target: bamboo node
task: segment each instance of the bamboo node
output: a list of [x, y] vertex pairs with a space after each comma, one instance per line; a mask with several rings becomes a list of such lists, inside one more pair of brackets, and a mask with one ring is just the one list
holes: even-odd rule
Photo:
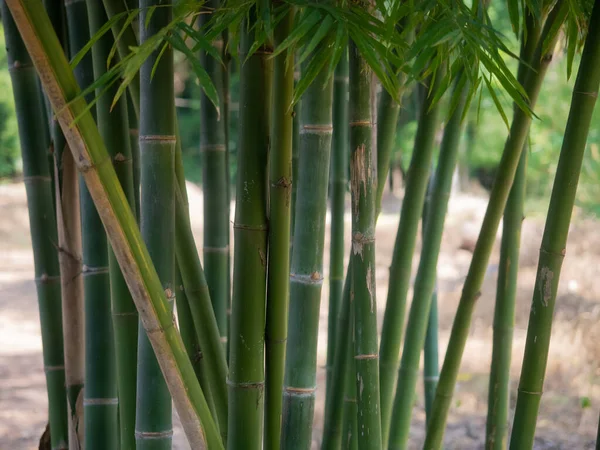
[[370, 127], [373, 125], [372, 124], [371, 120], [360, 120], [356, 121], [351, 121], [349, 124], [350, 127]]
[[94, 275], [107, 274], [109, 273], [109, 269], [107, 266], [101, 267], [96, 267], [84, 265], [82, 267], [82, 272], [83, 276], [90, 276]]
[[235, 382], [228, 378], [227, 379], [227, 385], [233, 388], [238, 389], [256, 389], [263, 390], [264, 388], [265, 383], [264, 381], [252, 382]]
[[30, 183], [36, 181], [51, 181], [51, 177], [49, 176], [27, 176], [23, 178], [24, 183]]
[[290, 280], [302, 284], [309, 284], [315, 285], [322, 284], [323, 280], [323, 276], [317, 271], [307, 275], [290, 273]]
[[219, 247], [212, 247], [204, 246], [203, 248], [203, 252], [206, 253], [229, 253], [229, 245], [225, 245], [227, 246]]
[[236, 223], [234, 221], [233, 228], [235, 229], [251, 231], [264, 231], [268, 230], [268, 226], [266, 224], [254, 225], [248, 225]]
[[316, 387], [306, 388], [298, 387], [284, 386], [284, 392], [293, 395], [314, 395], [316, 391]]
[[356, 360], [373, 360], [378, 359], [378, 353], [373, 353], [375, 354], [363, 354], [355, 355], [354, 358]]
[[99, 406], [114, 405], [118, 405], [119, 403], [118, 398], [84, 398], [83, 402], [84, 406]]
[[173, 434], [173, 430], [171, 429], [172, 430], [168, 430], [160, 432], [150, 432], [140, 431], [136, 430], [134, 434], [135, 434], [136, 440], [137, 438], [144, 439], [158, 439], [171, 438]]
[[45, 273], [44, 272], [41, 276], [35, 279], [36, 282], [43, 285], [47, 284], [51, 284], [55, 282], [57, 282], [61, 279], [59, 275], [51, 276]]
[[139, 141], [142, 142], [157, 142], [162, 143], [175, 144], [177, 140], [176, 136], [170, 135], [139, 135]]
[[332, 124], [327, 124], [323, 125], [319, 124], [306, 124], [302, 126], [299, 134], [313, 134], [320, 135], [324, 134], [327, 135], [332, 134], [333, 128]]
[[201, 145], [200, 148], [200, 152], [225, 152], [226, 150], [226, 146], [222, 144], [217, 144], [213, 145]]
[[593, 98], [597, 98], [598, 96], [598, 92], [594, 92], [578, 91], [574, 91], [574, 93], [585, 96], [588, 96]]

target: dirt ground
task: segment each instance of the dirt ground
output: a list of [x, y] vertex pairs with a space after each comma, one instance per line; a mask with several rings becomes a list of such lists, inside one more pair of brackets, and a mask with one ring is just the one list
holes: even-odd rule
[[[561, 276], [545, 389], [537, 429], [535, 449], [593, 449], [600, 404], [600, 223], [576, 213], [570, 233], [567, 254]], [[42, 364], [39, 321], [33, 277], [33, 261], [24, 187], [22, 183], [0, 184], [0, 449], [34, 449], [45, 426], [47, 402]], [[483, 449], [489, 368], [491, 355], [493, 310], [498, 264], [498, 241], [475, 312], [447, 429], [445, 449]], [[470, 251], [460, 249], [476, 239], [486, 205], [485, 195], [454, 195], [451, 200], [438, 269], [440, 324], [440, 350], [444, 351], [463, 282], [471, 257]], [[544, 215], [528, 213], [524, 221], [512, 363], [513, 407], [522, 359]], [[389, 268], [397, 226], [400, 196], [387, 192], [377, 230], [377, 287], [378, 309], [381, 323], [385, 306]], [[319, 385], [313, 447], [318, 448], [322, 428], [328, 285], [324, 282], [319, 345]], [[196, 186], [189, 185], [193, 226], [198, 243], [202, 243], [202, 193]], [[420, 448], [424, 433], [422, 389], [420, 385], [412, 432], [412, 448]], [[180, 450], [189, 448], [176, 420], [174, 448]], [[346, 239], [349, 243], [350, 216], [346, 216]], [[413, 262], [413, 278], [418, 260], [418, 251]], [[324, 274], [327, 280], [327, 241]]]

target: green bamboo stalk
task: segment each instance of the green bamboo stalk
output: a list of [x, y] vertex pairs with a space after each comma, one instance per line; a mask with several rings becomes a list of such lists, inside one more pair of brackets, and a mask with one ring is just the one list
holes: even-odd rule
[[[225, 122], [224, 118], [206, 95], [201, 93], [201, 116], [200, 149], [202, 164], [204, 196], [204, 239], [203, 246], [204, 268], [212, 302], [223, 343], [226, 347], [227, 331], [227, 311], [229, 304], [228, 276], [229, 266], [229, 208], [227, 167], [227, 148], [225, 138]], [[223, 73], [225, 69], [221, 62], [216, 60], [205, 52], [200, 52], [200, 61], [210, 77], [222, 101], [223, 95]], [[206, 10], [199, 18], [200, 26], [206, 26], [211, 17], [209, 12], [218, 8], [219, 0], [210, 0], [205, 3]], [[218, 49], [223, 46], [223, 40], [219, 35], [219, 39], [211, 44]]]
[[402, 449], [407, 448], [421, 353], [424, 346], [429, 320], [431, 304], [435, 287], [438, 260], [452, 179], [458, 156], [459, 143], [462, 130], [461, 121], [465, 105], [468, 87], [465, 73], [463, 73], [457, 76], [454, 90], [459, 96], [459, 100], [446, 125], [440, 151], [440, 156], [432, 187], [432, 199], [426, 214], [426, 219], [421, 256], [414, 286], [414, 293], [408, 320], [392, 413], [391, 421], [394, 425], [390, 429], [388, 449]]
[[[486, 425], [486, 448], [490, 450], [500, 450], [506, 448], [507, 441], [510, 385], [510, 370], [512, 347], [520, 245], [521, 226], [524, 215], [524, 205], [526, 189], [526, 176], [527, 150], [524, 148], [506, 205], [503, 218], [503, 228], [493, 327], [493, 344], [488, 396], [488, 409]], [[521, 60], [531, 61], [541, 29], [541, 21], [536, 19], [530, 12], [526, 18], [525, 26], [521, 40]], [[519, 82], [523, 83], [528, 70], [526, 64], [521, 61], [518, 71]]]
[[[429, 418], [437, 384], [439, 378], [438, 323], [437, 273], [436, 275], [430, 309], [424, 346], [424, 367], [423, 374], [426, 422]], [[431, 176], [429, 182], [427, 194], [425, 202], [422, 224], [422, 236], [426, 236], [427, 212], [431, 209], [432, 197], [432, 192], [435, 180], [435, 176]], [[460, 153], [460, 145], [458, 151]]]
[[[174, 297], [175, 256], [174, 252], [175, 212], [175, 158], [176, 130], [174, 119], [173, 50], [166, 46], [163, 51], [156, 50], [143, 64], [140, 71], [140, 132], [139, 137], [141, 173], [140, 228], [169, 303], [168, 308], [172, 309]], [[171, 398], [145, 330], [140, 330], [138, 337], [138, 360], [135, 439], [137, 449], [170, 449], [172, 438]], [[170, 22], [172, 17], [172, 5], [163, 3], [159, 0], [145, 0], [140, 2], [141, 13], [140, 22], [140, 43], [144, 43]], [[148, 8], [160, 5], [148, 20]]]
[[312, 436], [316, 383], [316, 368], [319, 313], [323, 276], [323, 256], [332, 129], [333, 76], [329, 78], [325, 68], [304, 93], [303, 100], [299, 144], [297, 190], [290, 277], [289, 330], [288, 334], [283, 401], [283, 418], [281, 446], [285, 450], [310, 448]]
[[[451, 351], [447, 352], [442, 367], [427, 431], [424, 449], [437, 449], [441, 448], [448, 413], [464, 349], [469, 332], [469, 327], [474, 306], [480, 295], [481, 287], [498, 228], [514, 178], [531, 121], [531, 116], [516, 106], [513, 119], [500, 164], [497, 176], [490, 198], [482, 226], [462, 292], [452, 329], [448, 346]], [[526, 78], [524, 89], [527, 94], [529, 107], [533, 110], [538, 96], [542, 81], [551, 60], [557, 37], [546, 39], [552, 27], [560, 24], [564, 21], [565, 13], [563, 2], [559, 0], [547, 20], [534, 56], [531, 63], [533, 69]], [[547, 48], [547, 52], [542, 51]]]
[[[337, 349], [346, 353], [346, 360], [348, 363], [348, 369], [343, 375], [343, 383], [345, 386], [345, 396], [343, 402], [343, 422], [342, 437], [339, 448], [342, 450], [358, 450], [358, 413], [356, 387], [355, 379], [356, 369], [355, 361], [353, 357], [354, 353], [354, 331], [351, 324], [348, 328], [350, 338], [347, 343], [347, 350], [341, 349]], [[350, 324], [354, 323], [353, 311], [350, 311]]]
[[566, 245], [571, 217], [588, 134], [600, 84], [600, 2], [596, 1], [593, 8], [577, 78], [574, 87], [568, 122], [565, 132], [543, 236], [536, 280], [536, 288], [533, 295], [524, 356], [510, 445], [510, 449], [527, 449], [533, 446], [537, 418], [543, 387], [549, 347], [552, 321], [562, 263], [566, 252]]
[[412, 258], [414, 251], [419, 223], [422, 213], [433, 153], [435, 133], [439, 123], [439, 103], [432, 104], [434, 93], [443, 74], [439, 70], [435, 80], [429, 80], [435, 84], [422, 105], [414, 146], [414, 150], [408, 172], [405, 193], [402, 205], [390, 271], [389, 284], [381, 338], [380, 357], [381, 408], [383, 443], [385, 447], [388, 441], [392, 409], [393, 391], [398, 375], [399, 354], [404, 325], [407, 292], [410, 285]]
[[[109, 248], [109, 261], [111, 304], [115, 348], [117, 383], [119, 396], [118, 408], [119, 430], [118, 434], [120, 450], [135, 449], [136, 386], [138, 323], [138, 316], [136, 308], [112, 248]], [[103, 140], [109, 151], [115, 171], [132, 211], [136, 211], [135, 196], [133, 185], [133, 171], [128, 118], [127, 97], [121, 97], [112, 108], [112, 102], [119, 86], [109, 87], [107, 92], [101, 95], [102, 87], [95, 93], [99, 97], [96, 106], [98, 126]], [[107, 70], [107, 60], [114, 42], [113, 37], [109, 34], [104, 34], [92, 48], [95, 79], [100, 78]], [[96, 34], [108, 19], [102, 4], [94, 0], [88, 0], [88, 8], [90, 19], [90, 34]]]
[[[265, 396], [265, 449], [279, 450], [280, 446], [282, 411], [282, 401], [288, 321], [290, 270], [290, 223], [291, 213], [290, 202], [292, 186], [292, 150], [293, 112], [291, 108], [294, 85], [293, 54], [286, 51], [274, 58], [272, 130], [272, 147], [269, 153], [269, 249], [265, 339], [266, 363]], [[276, 46], [283, 42], [292, 30], [294, 15], [294, 11], [290, 8], [274, 31], [274, 42]]]
[[[84, 325], [84, 296], [82, 272], [82, 249], [79, 192], [77, 171], [70, 151], [61, 152], [60, 177], [58, 159], [55, 165], [55, 190], [59, 253], [61, 279], [62, 308], [64, 347], [65, 377], [67, 396], [69, 439], [69, 448], [78, 449], [82, 447], [83, 437], [83, 390], [85, 374]], [[60, 128], [52, 134], [62, 134]]]
[[[62, 309], [63, 325], [65, 374], [67, 397], [69, 438], [69, 447], [76, 450], [82, 447], [83, 439], [83, 390], [85, 374], [84, 325], [84, 297], [82, 271], [82, 249], [78, 176], [71, 154], [66, 147], [66, 142], [59, 123], [54, 117], [47, 96], [45, 99], [51, 138], [51, 152], [54, 156], [54, 163], [51, 169], [54, 173], [55, 207], [58, 231], [59, 259], [61, 276]], [[64, 3], [45, 0], [44, 5], [55, 31], [60, 38], [64, 51], [68, 52], [68, 39]]]
[[348, 143], [348, 56], [346, 50], [342, 55], [341, 59], [336, 68], [334, 79], [333, 130], [332, 143], [330, 188], [331, 196], [330, 256], [329, 281], [329, 304], [327, 341], [326, 390], [330, 389], [332, 381], [331, 376], [333, 368], [336, 348], [336, 329], [340, 304], [342, 300], [344, 279], [344, 220], [345, 198], [347, 189]]
[[9, 68], [16, 108], [23, 163], [23, 171], [28, 203], [30, 227], [34, 258], [35, 278], [42, 334], [44, 368], [46, 379], [48, 399], [48, 410], [52, 449], [67, 449], [68, 437], [67, 413], [61, 304], [61, 291], [59, 261], [56, 245], [58, 241], [52, 194], [50, 173], [45, 151], [46, 145], [46, 136], [44, 130], [47, 124], [37, 77], [27, 50], [24, 45], [6, 3], [1, 3], [1, 15], [5, 36]]
[[379, 366], [376, 299], [375, 288], [375, 196], [374, 181], [371, 103], [371, 93], [372, 73], [366, 61], [360, 54], [355, 44], [351, 40], [349, 48], [349, 86], [350, 172], [350, 179], [352, 202], [352, 254], [354, 255], [351, 274], [351, 294], [354, 316], [354, 363], [356, 367], [356, 383], [358, 418], [358, 444], [361, 449], [381, 449], [381, 420], [379, 406], [380, 397], [379, 386]]
[[[292, 251], [293, 249], [293, 236], [295, 224], [295, 209], [297, 194], [298, 166], [299, 151], [300, 129], [301, 99], [293, 106], [293, 123], [292, 146], [292, 191], [291, 212], [290, 235], [290, 245]], [[299, 72], [294, 72], [295, 85], [299, 76]], [[291, 250], [290, 252], [290, 259], [291, 257]]]
[[[101, 164], [109, 158], [92, 116], [80, 95], [80, 91], [46, 13], [35, 0], [6, 0], [35, 65], [78, 167], [85, 179], [95, 202], [103, 207], [98, 208], [142, 320], [144, 327], [150, 331], [149, 336], [172, 395], [185, 432], [192, 448], [208, 448], [223, 449], [222, 443], [177, 329], [173, 325], [173, 320], [160, 282], [143, 241], [136, 222], [111, 164]], [[75, 123], [74, 117], [81, 118]]]
[[[85, 379], [84, 402], [84, 440], [86, 449], [114, 448], [117, 444], [117, 415], [118, 405], [115, 358], [111, 312], [111, 302], [108, 247], [105, 231], [91, 196], [82, 178], [80, 180], [81, 216], [82, 227], [83, 267], [85, 315]], [[65, 5], [67, 17], [71, 56], [77, 54], [86, 44], [90, 38], [89, 17], [94, 20], [95, 11], [88, 14], [86, 2], [70, 2]], [[94, 75], [92, 53], [97, 53], [98, 46], [94, 45], [91, 53], [86, 56], [76, 68], [75, 75], [80, 86], [84, 88], [93, 83]]]
[[[323, 440], [321, 446], [323, 450], [340, 448], [342, 436], [342, 424], [343, 406], [345, 391], [345, 382], [333, 383], [327, 392]], [[392, 114], [396, 104], [386, 102], [387, 108], [380, 107], [378, 111], [377, 150], [377, 217], [381, 209], [381, 200], [387, 174], [389, 170], [389, 161], [392, 151], [387, 151], [382, 147], [394, 141], [387, 134], [395, 134], [396, 129], [395, 124], [385, 119]], [[342, 299], [339, 310], [335, 341], [336, 348], [345, 348], [348, 344], [350, 316], [350, 278], [353, 256], [351, 251], [346, 274]], [[349, 367], [345, 352], [335, 351], [331, 380], [344, 380]], [[401, 84], [401, 90], [405, 86]]]
[[240, 53], [242, 62], [240, 81], [240, 121], [238, 159], [238, 174], [234, 231], [235, 242], [230, 352], [228, 438], [227, 444], [230, 450], [242, 448], [252, 450], [261, 448], [262, 441], [264, 374], [264, 343], [267, 253], [267, 158], [269, 142], [271, 81], [272, 71], [271, 48], [264, 44], [247, 59], [248, 52], [255, 39], [256, 11], [253, 7], [250, 14], [243, 24]]
[[439, 377], [439, 353], [438, 348], [439, 344], [438, 335], [438, 308], [437, 285], [433, 292], [425, 340], [424, 353], [424, 385], [425, 401], [426, 421], [428, 422], [430, 415]]
[[140, 161], [139, 138], [139, 121], [134, 112], [134, 104], [129, 95], [128, 100], [128, 105], [127, 109], [128, 113], [129, 135], [131, 153], [133, 178], [133, 192], [135, 209], [134, 209], [138, 223], [140, 220]]

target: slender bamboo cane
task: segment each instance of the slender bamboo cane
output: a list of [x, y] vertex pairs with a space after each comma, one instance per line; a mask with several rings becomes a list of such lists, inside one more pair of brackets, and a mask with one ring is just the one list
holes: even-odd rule
[[[118, 395], [119, 399], [118, 407], [119, 429], [118, 437], [121, 450], [135, 449], [136, 386], [138, 323], [138, 316], [136, 308], [112, 248], [109, 248], [109, 263], [112, 321], [114, 333]], [[95, 95], [99, 96], [96, 108], [99, 131], [110, 154], [115, 171], [132, 211], [136, 211], [135, 196], [133, 185], [133, 172], [128, 119], [127, 97], [122, 97], [112, 108], [112, 102], [118, 86], [114, 85], [102, 96], [100, 88]], [[106, 33], [92, 48], [94, 75], [97, 80], [107, 71], [107, 60], [114, 42], [113, 37]], [[96, 34], [108, 19], [104, 10], [104, 6], [96, 1], [88, 1], [88, 10], [90, 18], [90, 34]]]
[[[86, 108], [86, 102], [78, 96], [80, 92], [68, 62], [46, 14], [36, 0], [7, 0], [8, 5], [35, 65], [64, 133], [75, 161], [83, 175], [101, 214], [102, 219], [141, 317], [145, 329], [150, 330], [149, 337], [167, 381], [191, 448], [201, 448], [205, 445], [215, 449], [222, 449], [223, 445], [178, 332], [173, 323], [160, 282], [143, 241], [136, 222], [111, 164], [101, 164], [109, 158], [91, 114]], [[74, 117], [81, 117], [75, 124]]]
[[[229, 207], [227, 171], [227, 149], [225, 139], [225, 122], [224, 118], [206, 95], [201, 93], [201, 116], [200, 151], [202, 158], [203, 185], [204, 191], [204, 234], [203, 251], [205, 275], [209, 286], [210, 296], [224, 346], [226, 346], [227, 332], [227, 311], [229, 304], [228, 276], [229, 266]], [[200, 52], [200, 61], [210, 77], [222, 101], [223, 97], [223, 65], [205, 52]], [[210, 12], [218, 8], [219, 0], [210, 0], [205, 3], [206, 11], [200, 15], [199, 23], [202, 27], [207, 24], [211, 16]], [[223, 40], [219, 35], [219, 39], [211, 44], [217, 49], [223, 46]]]
[[[284, 52], [274, 59], [272, 145], [269, 155], [269, 231], [268, 276], [265, 339], [266, 362], [265, 411], [265, 448], [275, 450], [280, 448], [282, 409], [282, 401], [288, 321], [290, 273], [290, 223], [291, 213], [290, 202], [292, 186], [292, 148], [293, 112], [291, 108], [294, 84], [293, 54]], [[275, 29], [274, 38], [276, 46], [284, 41], [292, 29], [293, 23], [293, 11], [291, 8]]]
[[424, 349], [424, 385], [425, 401], [426, 421], [428, 422], [430, 416], [436, 389], [439, 378], [439, 353], [438, 348], [439, 344], [438, 333], [438, 306], [437, 283], [432, 296]]
[[[292, 255], [293, 245], [293, 238], [295, 222], [295, 209], [297, 194], [298, 166], [299, 151], [300, 131], [301, 99], [294, 105], [293, 116], [292, 150], [292, 188], [291, 211], [290, 236], [290, 259]], [[299, 76], [299, 72], [294, 72], [295, 84]]]
[[[83, 442], [83, 391], [85, 372], [84, 329], [84, 297], [82, 271], [82, 252], [79, 189], [76, 168], [71, 155], [66, 146], [66, 142], [59, 123], [55, 119], [46, 96], [46, 108], [48, 115], [52, 141], [51, 146], [55, 161], [52, 168], [54, 172], [56, 212], [58, 231], [59, 259], [61, 274], [62, 309], [65, 362], [65, 377], [67, 393], [69, 440], [69, 448], [78, 450]], [[68, 52], [68, 39], [64, 3], [45, 0], [44, 5], [65, 52]]]
[[59, 261], [56, 245], [58, 241], [51, 187], [51, 180], [45, 151], [46, 141], [44, 130], [47, 124], [37, 77], [27, 50], [24, 45], [6, 3], [2, 2], [1, 16], [5, 35], [8, 60], [16, 108], [23, 163], [23, 172], [29, 209], [29, 218], [34, 257], [35, 277], [42, 334], [44, 368], [46, 379], [48, 398], [48, 409], [52, 449], [67, 449], [68, 437], [67, 414], [61, 308], [61, 291]]
[[[494, 330], [488, 397], [488, 409], [486, 425], [486, 448], [490, 450], [506, 449], [508, 426], [510, 379], [510, 365], [511, 361], [517, 280], [519, 265], [519, 257], [521, 225], [523, 219], [526, 182], [527, 149], [524, 148], [506, 205], [503, 218], [503, 228], [498, 279], [497, 284], [493, 326]], [[531, 13], [526, 16], [526, 25], [521, 38], [521, 61], [531, 61], [541, 29], [541, 22]], [[525, 62], [520, 62], [518, 73], [519, 82], [523, 83], [528, 70]]]
[[[110, 283], [107, 239], [103, 226], [90, 194], [82, 179], [80, 180], [81, 214], [82, 227], [83, 267], [85, 314], [85, 379], [84, 402], [84, 440], [86, 449], [101, 448], [112, 448], [117, 445], [117, 415], [118, 405], [115, 360], [110, 300]], [[66, 6], [71, 55], [73, 56], [83, 48], [90, 38], [90, 30], [88, 20], [95, 12], [88, 12], [86, 2], [69, 2]], [[85, 88], [94, 81], [92, 54], [88, 54], [76, 68], [75, 74], [80, 87]], [[92, 51], [97, 52], [98, 46], [94, 45]]]
[[[412, 260], [420, 218], [421, 218], [433, 154], [435, 133], [439, 123], [439, 103], [432, 105], [433, 93], [425, 99], [421, 109], [413, 153], [408, 173], [404, 198], [402, 204], [399, 223], [390, 270], [389, 285], [383, 323], [380, 352], [381, 411], [382, 421], [383, 445], [387, 445], [389, 435], [394, 386], [398, 376], [399, 351], [403, 332], [407, 292], [410, 284]], [[432, 92], [437, 90], [436, 86], [442, 76], [441, 71], [437, 73]]]
[[[61, 277], [62, 309], [64, 343], [65, 377], [67, 396], [69, 439], [69, 448], [78, 449], [82, 447], [83, 437], [83, 406], [84, 366], [84, 297], [82, 271], [82, 252], [80, 210], [78, 179], [75, 164], [69, 151], [61, 152], [62, 166], [61, 174], [59, 177], [58, 160], [55, 166], [55, 185], [57, 204], [56, 208], [58, 232], [59, 258]], [[59, 128], [60, 136], [62, 132]]]
[[[425, 449], [439, 449], [442, 445], [446, 421], [468, 333], [472, 314], [476, 301], [479, 297], [481, 287], [497, 231], [517, 168], [531, 121], [531, 116], [519, 108], [515, 108], [515, 112], [494, 185], [466, 279], [452, 329], [448, 346], [451, 351], [446, 353], [437, 388], [425, 442]], [[533, 69], [526, 78], [524, 88], [528, 96], [528, 104], [532, 110], [535, 105], [542, 81], [552, 57], [552, 53], [557, 39], [546, 39], [552, 27], [563, 23], [566, 10], [562, 7], [563, 2], [559, 0], [547, 20], [531, 64]], [[547, 48], [547, 52], [542, 51]]]
[[349, 325], [349, 332], [350, 338], [347, 343], [347, 350], [341, 349], [337, 349], [346, 353], [346, 361], [348, 361], [348, 370], [343, 374], [345, 389], [345, 396], [343, 402], [343, 424], [341, 446], [337, 447], [346, 450], [358, 450], [358, 417], [357, 398], [355, 378], [356, 372], [356, 366], [354, 358], [354, 331], [353, 327], [354, 319], [354, 315], [351, 306]]
[[447, 206], [451, 188], [452, 178], [458, 157], [459, 143], [462, 129], [461, 120], [465, 106], [468, 87], [465, 73], [458, 75], [455, 85], [460, 99], [445, 128], [437, 169], [434, 178], [432, 190], [432, 200], [426, 213], [426, 221], [420, 262], [415, 281], [414, 292], [407, 325], [391, 420], [394, 425], [390, 428], [389, 449], [403, 449], [407, 447], [415, 392], [418, 378], [421, 350], [424, 346], [430, 314], [430, 309], [436, 280], [437, 264], [442, 238]]
[[139, 137], [139, 121], [134, 112], [134, 103], [129, 96], [127, 109], [128, 113], [129, 135], [132, 162], [133, 182], [133, 192], [135, 209], [134, 209], [138, 223], [140, 220], [140, 160]]
[[347, 189], [348, 141], [348, 56], [346, 50], [336, 68], [334, 82], [333, 126], [331, 165], [331, 178], [330, 182], [331, 202], [330, 251], [329, 290], [329, 304], [327, 342], [327, 357], [326, 370], [327, 376], [326, 389], [330, 389], [332, 381], [331, 376], [333, 368], [336, 348], [336, 329], [340, 304], [342, 300], [344, 279], [344, 220], [345, 198]]
[[323, 255], [332, 128], [333, 77], [328, 77], [324, 69], [315, 79], [303, 96], [299, 149], [297, 189], [290, 282], [289, 332], [287, 344], [283, 404], [283, 424], [281, 446], [285, 449], [309, 449], [311, 444], [316, 384], [316, 368], [319, 310], [323, 276]]
[[[424, 363], [423, 378], [426, 416], [426, 422], [430, 414], [439, 376], [438, 333], [437, 276], [436, 277], [431, 302], [424, 347]], [[426, 236], [427, 216], [428, 211], [432, 208], [433, 195], [432, 191], [434, 185], [435, 177], [433, 174], [430, 178], [424, 208], [422, 226], [422, 236]], [[458, 151], [460, 153], [460, 145]]]
[[[140, 133], [139, 138], [141, 175], [140, 224], [141, 232], [159, 276], [171, 310], [175, 299], [174, 288], [175, 264], [174, 243], [175, 219], [175, 159], [176, 131], [174, 120], [173, 49], [166, 47], [162, 51], [156, 50], [143, 64], [140, 71]], [[171, 399], [164, 379], [145, 330], [140, 329], [138, 340], [138, 360], [135, 437], [137, 449], [170, 449], [172, 437]], [[142, 44], [170, 22], [172, 15], [172, 4], [164, 4], [158, 0], [145, 0], [140, 2], [141, 13], [140, 24], [140, 40]], [[160, 5], [151, 16], [148, 9]]]
[[354, 305], [354, 363], [356, 367], [356, 383], [358, 418], [358, 444], [361, 449], [381, 449], [381, 420], [379, 406], [380, 395], [379, 388], [379, 366], [375, 280], [375, 197], [374, 180], [371, 105], [371, 89], [372, 75], [366, 60], [360, 55], [357, 47], [351, 42], [349, 48], [349, 96], [350, 160], [350, 180], [352, 199], [352, 252], [354, 256], [351, 275], [351, 295]]
[[235, 244], [231, 326], [229, 386], [228, 448], [232, 450], [243, 448], [250, 450], [259, 449], [262, 444], [264, 373], [264, 338], [267, 260], [267, 152], [269, 144], [271, 79], [272, 73], [271, 48], [264, 45], [246, 60], [247, 53], [254, 42], [256, 11], [253, 7], [248, 18], [244, 21], [241, 39], [241, 58], [245, 61], [241, 68], [240, 83], [240, 121], [235, 222], [234, 226]]
[[595, 1], [589, 23], [589, 27], [574, 89], [567, 126], [565, 132], [543, 236], [528, 328], [527, 337], [510, 445], [511, 449], [528, 449], [533, 447], [535, 428], [542, 392], [549, 348], [552, 321], [562, 263], [566, 252], [566, 245], [571, 217], [588, 134], [600, 84], [600, 1]]
[[[377, 151], [377, 217], [381, 209], [381, 201], [386, 177], [389, 170], [389, 160], [391, 156], [391, 151], [386, 151], [383, 147], [391, 144], [394, 140], [388, 135], [394, 135], [396, 130], [395, 123], [387, 119], [393, 112], [395, 104], [389, 101], [384, 108], [380, 105], [378, 112]], [[342, 426], [343, 404], [346, 387], [344, 382], [337, 381], [328, 389], [326, 402], [324, 431], [321, 449], [337, 449], [341, 446], [342, 432]], [[346, 272], [342, 298], [338, 314], [338, 324], [336, 328], [335, 348], [346, 348], [349, 336], [350, 306], [350, 276], [353, 257], [350, 251], [350, 260]], [[331, 380], [345, 380], [345, 375], [349, 369], [346, 352], [339, 352], [335, 351]], [[404, 86], [400, 77], [402, 90]]]

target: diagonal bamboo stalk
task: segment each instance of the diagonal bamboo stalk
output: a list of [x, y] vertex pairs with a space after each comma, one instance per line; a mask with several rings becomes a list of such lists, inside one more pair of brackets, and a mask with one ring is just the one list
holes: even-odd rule
[[580, 172], [586, 147], [586, 143], [598, 94], [600, 82], [600, 1], [595, 0], [576, 81], [574, 86], [568, 121], [564, 136], [543, 235], [528, 328], [510, 445], [511, 450], [531, 449], [533, 445], [538, 412], [541, 399], [549, 350], [552, 322], [562, 264], [565, 256], [567, 240]]
[[[452, 329], [448, 346], [453, 351], [447, 352], [442, 367], [425, 440], [425, 449], [441, 449], [448, 414], [464, 349], [469, 332], [471, 317], [476, 301], [480, 295], [480, 290], [495, 239], [498, 226], [503, 214], [506, 203], [532, 119], [525, 111], [515, 107], [515, 112], [498, 171], [479, 236], [462, 292]], [[551, 12], [545, 25], [531, 65], [533, 69], [526, 78], [524, 86], [530, 108], [534, 109], [544, 76], [550, 63], [558, 34], [552, 39], [545, 39], [554, 27], [563, 23], [566, 13], [562, 0], [559, 0]]]
[[[7, 4], [13, 16], [42, 81], [45, 90], [56, 113], [76, 163], [83, 176], [96, 204], [137, 307], [145, 329], [150, 331], [149, 337], [172, 395], [186, 434], [192, 448], [199, 448], [206, 443], [209, 448], [222, 449], [222, 443], [178, 332], [175, 327], [158, 277], [142, 239], [133, 214], [117, 179], [104, 145], [90, 113], [83, 113], [86, 107], [85, 101], [78, 97], [80, 91], [48, 18], [38, 0], [7, 0]], [[80, 121], [73, 125], [74, 119], [81, 115]]]

